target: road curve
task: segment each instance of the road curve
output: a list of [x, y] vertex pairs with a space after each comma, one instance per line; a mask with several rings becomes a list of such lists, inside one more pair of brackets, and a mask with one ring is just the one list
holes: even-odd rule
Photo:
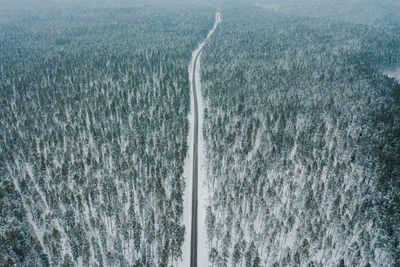
[[199, 128], [198, 107], [197, 92], [196, 83], [196, 79], [199, 74], [196, 69], [198, 61], [201, 55], [202, 49], [205, 43], [212, 34], [221, 20], [220, 13], [217, 12], [214, 26], [207, 36], [205, 40], [199, 46], [194, 55], [194, 59], [193, 63], [191, 84], [193, 97], [193, 112], [194, 116], [193, 125], [194, 132], [193, 141], [193, 163], [192, 167], [193, 171], [192, 176], [192, 206], [191, 229], [191, 246], [190, 267], [197, 267], [197, 255], [198, 233], [197, 229], [198, 227], [198, 161], [198, 136]]

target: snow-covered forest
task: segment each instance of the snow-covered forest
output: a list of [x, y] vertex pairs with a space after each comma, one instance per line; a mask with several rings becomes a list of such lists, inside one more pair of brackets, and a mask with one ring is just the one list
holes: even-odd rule
[[183, 162], [187, 152], [188, 114], [190, 106], [188, 68], [192, 51], [204, 37], [214, 22], [215, 11], [206, 8], [163, 8], [52, 10], [32, 15], [10, 17], [0, 23], [0, 213], [0, 266], [105, 266], [172, 266], [181, 257], [184, 232], [182, 194], [184, 190]]
[[[199, 266], [208, 261], [210, 266], [400, 266], [400, 21], [398, 0], [358, 0], [340, 1], [318, 0], [234, 0], [227, 5], [225, 0], [205, 1], [193, 3], [184, 0], [162, 5], [156, 0], [132, 6], [128, 0], [89, 0], [79, 8], [74, 6], [84, 1], [42, 0], [30, 3], [26, 9], [12, 10], [13, 3], [24, 6], [24, 0], [7, 0], [0, 3], [0, 266], [181, 266], [194, 255], [203, 257], [203, 251], [191, 253], [189, 219], [194, 217], [189, 207], [197, 205], [199, 209], [199, 233], [209, 241], [197, 245], [202, 249], [206, 243], [208, 259], [198, 259]], [[194, 122], [191, 116], [191, 79], [196, 80], [201, 135], [198, 155], [192, 151]], [[205, 181], [206, 188], [200, 188], [198, 200], [191, 202], [192, 163], [198, 156], [199, 186]], [[213, 32], [213, 25], [220, 11], [222, 19]], [[52, 4], [46, 8], [34, 5], [48, 2]], [[10, 9], [1, 9], [5, 2]]]
[[207, 182], [211, 196], [208, 202], [206, 223], [209, 243], [209, 258], [211, 266], [397, 266], [400, 261], [400, 86], [395, 80], [381, 74], [378, 70], [383, 66], [393, 67], [400, 64], [400, 27], [389, 28], [286, 15], [267, 9], [240, 7], [222, 9], [222, 22], [204, 49], [202, 59], [202, 87], [205, 104], [203, 134], [206, 141], [208, 169]]

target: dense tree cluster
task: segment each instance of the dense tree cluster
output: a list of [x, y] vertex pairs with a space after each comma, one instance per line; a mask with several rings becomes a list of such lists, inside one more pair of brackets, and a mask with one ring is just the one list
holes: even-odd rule
[[241, 7], [222, 10], [223, 20], [204, 49], [202, 59], [202, 87], [205, 104], [204, 132], [207, 152], [207, 183], [210, 193], [206, 221], [209, 244], [209, 258], [213, 266], [335, 266], [394, 266], [400, 264], [400, 230], [398, 220], [400, 216], [400, 165], [398, 160], [400, 153], [400, 85], [378, 72], [376, 68], [386, 65], [392, 66], [400, 62], [399, 32], [367, 26], [290, 16], [256, 8]]
[[287, 0], [283, 1], [275, 0], [268, 0], [264, 7], [281, 11], [285, 13], [318, 18], [328, 18], [335, 21], [346, 21], [359, 24], [377, 25], [381, 27], [398, 27], [400, 21], [400, 17], [397, 15], [400, 11], [400, 3], [396, 0], [383, 0], [378, 2], [371, 0], [361, 0], [335, 1], [335, 2], [328, 0]]
[[19, 18], [1, 23], [0, 58], [0, 205], [0, 265], [37, 266], [59, 265], [66, 266], [82, 265], [87, 266], [173, 266], [180, 257], [185, 229], [182, 221], [184, 188], [183, 165], [187, 150], [189, 99], [188, 67], [192, 51], [214, 22], [213, 12], [204, 8], [184, 8], [172, 10], [165, 8], [137, 8], [108, 10], [63, 10]]

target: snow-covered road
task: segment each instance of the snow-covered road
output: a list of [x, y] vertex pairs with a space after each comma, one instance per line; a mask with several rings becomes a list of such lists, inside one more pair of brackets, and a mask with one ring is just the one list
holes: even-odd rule
[[208, 266], [207, 247], [206, 242], [207, 238], [205, 224], [207, 193], [204, 185], [205, 179], [204, 141], [201, 134], [203, 121], [203, 103], [201, 95], [200, 68], [200, 59], [202, 50], [205, 44], [221, 21], [221, 14], [216, 12], [215, 22], [213, 27], [209, 32], [206, 38], [192, 54], [192, 59], [189, 68], [189, 76], [191, 87], [191, 113], [189, 114], [190, 130], [188, 140], [189, 148], [187, 157], [185, 163], [185, 168], [184, 175], [186, 179], [186, 188], [184, 196], [184, 223], [186, 228], [185, 239], [183, 247], [183, 259], [180, 266], [197, 266], [197, 262], [201, 266]]

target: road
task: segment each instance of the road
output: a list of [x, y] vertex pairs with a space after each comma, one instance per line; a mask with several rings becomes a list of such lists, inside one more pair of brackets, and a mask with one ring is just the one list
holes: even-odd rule
[[213, 29], [209, 33], [204, 41], [199, 47], [194, 55], [194, 59], [192, 71], [192, 77], [191, 81], [192, 85], [193, 103], [193, 111], [194, 115], [193, 126], [194, 131], [193, 140], [193, 162], [192, 169], [193, 167], [192, 180], [192, 206], [191, 229], [191, 244], [190, 267], [197, 267], [197, 255], [198, 233], [198, 146], [199, 118], [197, 93], [196, 82], [196, 77], [199, 73], [196, 68], [198, 67], [197, 64], [201, 54], [203, 46], [208, 39], [212, 34], [221, 20], [220, 13], [217, 13], [215, 23]]
[[197, 266], [197, 226], [198, 204], [198, 106], [196, 84], [196, 69], [197, 61], [200, 55], [202, 50], [199, 50], [195, 57], [192, 78], [193, 99], [194, 105], [194, 122], [193, 157], [193, 165], [192, 184], [192, 209], [191, 232], [191, 261], [190, 266], [195, 267]]

